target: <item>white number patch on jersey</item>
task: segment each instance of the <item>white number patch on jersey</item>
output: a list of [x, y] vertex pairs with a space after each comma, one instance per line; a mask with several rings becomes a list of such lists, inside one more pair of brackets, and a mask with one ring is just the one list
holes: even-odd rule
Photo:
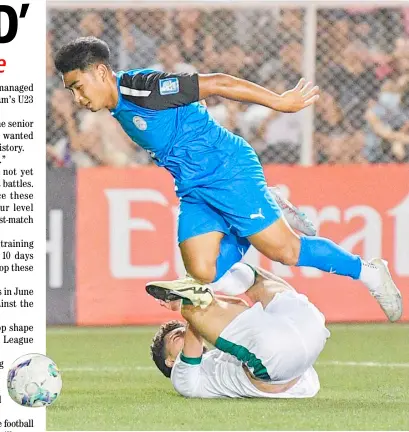
[[178, 78], [174, 77], [174, 78], [159, 79], [159, 90], [161, 95], [165, 95], [176, 94], [179, 92], [179, 82]]

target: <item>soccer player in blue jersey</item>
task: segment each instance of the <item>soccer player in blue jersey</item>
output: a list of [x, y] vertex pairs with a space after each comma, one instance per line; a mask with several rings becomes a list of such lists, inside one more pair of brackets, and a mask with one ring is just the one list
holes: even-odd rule
[[[77, 39], [63, 46], [56, 55], [56, 68], [62, 73], [65, 87], [70, 90], [79, 105], [93, 111], [109, 109], [133, 141], [148, 151], [158, 166], [166, 168], [174, 177], [177, 195], [180, 200], [178, 239], [185, 267], [192, 278], [175, 281], [153, 282], [167, 293], [175, 293], [187, 297], [196, 305], [206, 306], [210, 297], [202, 294], [216, 289], [223, 291], [222, 281], [231, 278], [245, 279], [246, 275], [237, 272], [234, 276], [229, 270], [250, 244], [270, 259], [287, 265], [308, 266], [362, 281], [377, 300], [391, 321], [397, 321], [402, 313], [402, 302], [400, 294], [391, 277], [385, 261], [378, 259], [368, 262], [346, 251], [330, 240], [319, 237], [300, 236], [289, 227], [273, 197], [268, 190], [262, 167], [254, 150], [243, 138], [232, 133], [217, 123], [199, 101], [214, 95], [242, 102], [259, 104], [281, 112], [296, 112], [313, 104], [319, 98], [319, 89], [303, 79], [293, 89], [277, 94], [254, 83], [221, 73], [204, 75], [198, 74], [175, 74], [145, 69], [114, 72], [110, 65], [110, 50], [106, 43], [94, 37]], [[232, 250], [225, 258], [220, 256], [220, 250]], [[221, 242], [228, 242], [231, 248], [221, 248]]]

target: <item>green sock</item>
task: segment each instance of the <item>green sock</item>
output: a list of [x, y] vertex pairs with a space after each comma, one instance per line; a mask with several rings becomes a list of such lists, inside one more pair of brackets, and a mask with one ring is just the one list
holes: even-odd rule
[[188, 299], [183, 298], [182, 301], [182, 305], [193, 305], [193, 303]]

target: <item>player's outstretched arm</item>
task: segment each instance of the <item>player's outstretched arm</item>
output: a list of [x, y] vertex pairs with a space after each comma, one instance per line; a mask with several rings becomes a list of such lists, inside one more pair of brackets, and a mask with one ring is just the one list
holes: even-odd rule
[[[189, 323], [187, 323], [185, 332], [183, 352], [184, 356], [192, 358], [198, 358], [202, 356], [203, 350], [203, 338], [195, 328]], [[181, 300], [166, 302], [159, 299], [159, 304], [169, 310], [176, 312], [181, 312]]]
[[197, 331], [191, 324], [187, 323], [184, 341], [184, 346], [182, 352], [185, 357], [190, 358], [200, 358], [203, 353], [203, 339]]
[[203, 350], [203, 340], [199, 334], [188, 324], [187, 325], [184, 341], [184, 346], [182, 351], [176, 359], [172, 369], [171, 379], [174, 387], [177, 392], [186, 397], [215, 397], [207, 395], [202, 383], [205, 378], [201, 366]]
[[304, 78], [300, 80], [296, 87], [281, 94], [275, 93], [254, 83], [225, 74], [218, 73], [216, 74], [199, 74], [199, 96], [201, 100], [213, 95], [217, 95], [229, 99], [249, 103], [253, 103], [265, 106], [278, 111], [290, 113], [299, 111], [315, 103], [319, 97], [319, 88], [316, 86], [313, 87], [311, 82], [307, 82]]

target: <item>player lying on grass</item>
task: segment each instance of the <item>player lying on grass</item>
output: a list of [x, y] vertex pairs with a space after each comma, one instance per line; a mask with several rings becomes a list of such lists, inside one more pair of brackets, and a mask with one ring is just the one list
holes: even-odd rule
[[[254, 285], [245, 293], [254, 304], [249, 308], [240, 298], [215, 297], [205, 310], [186, 304], [181, 304], [182, 300], [166, 301], [173, 298], [165, 288], [147, 287], [149, 293], [160, 300], [161, 304], [173, 310], [180, 310], [187, 323], [171, 321], [161, 326], [154, 338], [151, 347], [152, 359], [165, 376], [170, 377], [176, 391], [186, 397], [210, 398], [223, 397], [239, 398], [244, 397], [277, 398], [306, 398], [315, 396], [320, 388], [319, 378], [313, 366], [317, 358], [323, 349], [330, 334], [326, 328], [324, 315], [303, 295], [299, 294], [284, 281], [262, 270], [258, 270]], [[203, 338], [217, 348], [208, 352]]]
[[[399, 319], [402, 313], [402, 302], [400, 294], [389, 273], [386, 262], [378, 259], [369, 263], [325, 238], [300, 236], [291, 229], [284, 219], [277, 203], [268, 190], [262, 167], [254, 150], [243, 138], [232, 133], [216, 122], [199, 101], [215, 95], [237, 101], [262, 105], [281, 112], [297, 112], [315, 103], [319, 96], [319, 89], [303, 79], [293, 88], [281, 94], [276, 93], [251, 82], [221, 73], [211, 74], [175, 74], [145, 69], [114, 72], [110, 64], [110, 50], [106, 43], [94, 37], [78, 38], [63, 46], [58, 52], [55, 59], [56, 68], [62, 73], [65, 87], [70, 90], [79, 105], [92, 111], [109, 109], [133, 141], [147, 150], [158, 165], [167, 169], [174, 177], [177, 195], [181, 199], [178, 221], [178, 239], [185, 268], [195, 280], [208, 284], [218, 281], [237, 261], [237, 256], [228, 255], [228, 259], [220, 260], [223, 242], [233, 241], [243, 249], [252, 245], [269, 259], [288, 265], [313, 267], [328, 272], [362, 281], [376, 298], [391, 321]], [[181, 281], [165, 283], [174, 290], [184, 289], [193, 283], [187, 278], [184, 286]]]

